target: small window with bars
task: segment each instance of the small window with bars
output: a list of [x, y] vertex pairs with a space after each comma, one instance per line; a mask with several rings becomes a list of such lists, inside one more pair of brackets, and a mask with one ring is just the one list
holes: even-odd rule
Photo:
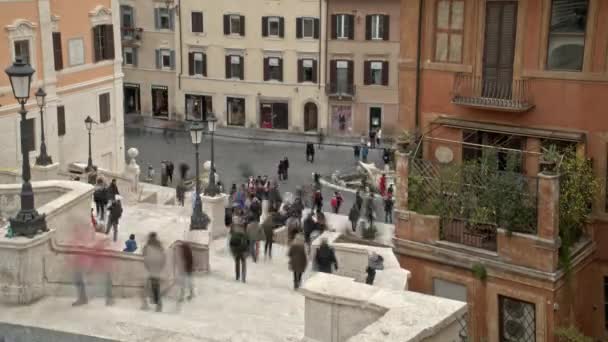
[[535, 304], [508, 297], [503, 296], [499, 296], [499, 316], [500, 342], [536, 342], [536, 327]]

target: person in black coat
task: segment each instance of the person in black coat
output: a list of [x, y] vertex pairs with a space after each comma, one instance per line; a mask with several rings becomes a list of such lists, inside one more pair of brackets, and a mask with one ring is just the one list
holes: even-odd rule
[[108, 225], [106, 229], [106, 235], [109, 234], [110, 230], [113, 229], [113, 241], [116, 242], [117, 240], [117, 233], [119, 221], [122, 215], [123, 211], [120, 198], [118, 195], [112, 203], [109, 209], [109, 216]]
[[313, 143], [307, 143], [306, 148], [306, 156], [307, 162], [309, 162], [313, 163], [314, 161], [314, 156], [315, 152]]
[[174, 170], [174, 164], [170, 161], [168, 161], [166, 167], [167, 176], [169, 184], [170, 183], [172, 183]]
[[355, 162], [359, 161], [360, 157], [360, 147], [358, 145], [354, 145], [356, 146], [353, 146], [354, 152], [354, 156]]
[[323, 238], [320, 246], [317, 250], [315, 257], [315, 262], [317, 266], [318, 271], [331, 274], [332, 272], [332, 264], [337, 272], [338, 268], [338, 265], [334, 249], [330, 247], [326, 238]]
[[284, 157], [283, 164], [283, 180], [287, 180], [288, 178], [289, 161], [287, 157]]

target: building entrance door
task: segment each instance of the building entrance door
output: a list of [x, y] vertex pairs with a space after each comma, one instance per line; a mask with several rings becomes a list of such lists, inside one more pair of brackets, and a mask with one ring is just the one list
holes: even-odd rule
[[380, 107], [370, 107], [369, 110], [369, 128], [370, 132], [372, 131], [376, 132], [381, 128], [382, 124], [382, 108]]
[[124, 85], [124, 110], [125, 114], [141, 113], [140, 110], [140, 90], [139, 85]]
[[304, 130], [307, 131], [313, 131], [317, 130], [318, 126], [318, 112], [317, 107], [315, 103], [310, 102], [305, 104], [304, 111]]
[[512, 89], [514, 54], [516, 34], [517, 14], [517, 1], [497, 1], [486, 3], [486, 22], [483, 67], [483, 81], [482, 96], [492, 98], [507, 99], [511, 98]]
[[168, 87], [160, 86], [152, 86], [152, 107], [154, 116], [163, 117], [168, 117], [169, 113], [168, 94]]

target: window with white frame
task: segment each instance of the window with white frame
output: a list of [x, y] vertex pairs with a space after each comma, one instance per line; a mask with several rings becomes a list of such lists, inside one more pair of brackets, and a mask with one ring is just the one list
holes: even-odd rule
[[349, 16], [345, 14], [338, 14], [340, 15], [336, 15], [336, 26], [335, 30], [336, 34], [336, 38], [341, 39], [348, 39], [350, 35], [350, 29], [351, 31]]
[[160, 53], [161, 55], [161, 67], [164, 68], [172, 68], [171, 53], [171, 51], [170, 50], [162, 49]]
[[302, 37], [305, 38], [310, 38], [310, 39], [314, 38], [315, 34], [315, 19], [313, 18], [302, 18]]
[[277, 57], [269, 57], [267, 58], [266, 59], [266, 65], [265, 80], [271, 80], [282, 81], [282, 62], [281, 58]]
[[31, 64], [30, 51], [30, 47], [29, 40], [25, 39], [26, 40], [15, 40], [13, 46], [14, 44], [14, 50], [15, 60], [20, 60], [25, 63], [27, 64]]
[[227, 55], [226, 58], [226, 79], [244, 79], [244, 67], [243, 65], [244, 61], [242, 56], [238, 55]]
[[240, 35], [241, 33], [241, 26], [242, 24], [240, 15], [230, 15], [229, 18], [229, 30], [230, 34], [235, 34]]
[[382, 40], [384, 37], [384, 16], [382, 15], [372, 15], [371, 18], [371, 39], [374, 40]]
[[302, 59], [301, 62], [301, 81], [304, 82], [315, 82], [315, 61], [312, 59]]
[[159, 28], [162, 29], [171, 29], [171, 23], [170, 10], [167, 8], [158, 8], [159, 24]]
[[280, 18], [278, 17], [269, 17], [268, 20], [268, 36], [273, 37], [279, 37], [280, 33]]
[[383, 63], [381, 62], [371, 62], [370, 65], [371, 76], [370, 78], [371, 84], [376, 85], [382, 85], [383, 83]]
[[123, 48], [124, 60], [124, 64], [127, 65], [135, 65], [135, 53], [134, 48], [130, 47], [125, 47]]
[[197, 75], [203, 75], [205, 74], [204, 67], [204, 54], [201, 52], [194, 52], [193, 55], [193, 64], [194, 74]]

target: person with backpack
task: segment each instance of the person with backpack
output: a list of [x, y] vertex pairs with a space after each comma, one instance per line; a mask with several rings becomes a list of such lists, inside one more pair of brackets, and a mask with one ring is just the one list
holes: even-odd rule
[[122, 216], [123, 210], [121, 203], [121, 199], [118, 195], [113, 202], [109, 209], [110, 213], [109, 214], [108, 224], [106, 228], [106, 234], [107, 236], [112, 228], [113, 230], [113, 241], [116, 242], [117, 240], [117, 233], [119, 220]]
[[332, 274], [332, 266], [334, 266], [335, 270], [338, 271], [338, 265], [337, 260], [334, 249], [329, 246], [327, 238], [323, 238], [319, 247], [316, 252], [315, 259], [315, 263], [317, 268], [319, 272], [327, 273]]
[[245, 231], [241, 226], [235, 226], [230, 236], [230, 240], [229, 244], [231, 253], [233, 256], [235, 264], [235, 275], [236, 281], [242, 281], [244, 284], [246, 281], [246, 261], [247, 255], [249, 251], [249, 241]]
[[290, 245], [288, 253], [289, 261], [289, 268], [293, 273], [294, 290], [297, 290], [301, 286], [302, 276], [306, 269], [308, 261], [304, 244], [302, 234], [298, 234]]
[[105, 215], [105, 207], [107, 203], [107, 190], [104, 183], [103, 179], [101, 177], [97, 179], [96, 184], [94, 188], [93, 198], [96, 206], [96, 210], [97, 216], [100, 221], [104, 221]]

